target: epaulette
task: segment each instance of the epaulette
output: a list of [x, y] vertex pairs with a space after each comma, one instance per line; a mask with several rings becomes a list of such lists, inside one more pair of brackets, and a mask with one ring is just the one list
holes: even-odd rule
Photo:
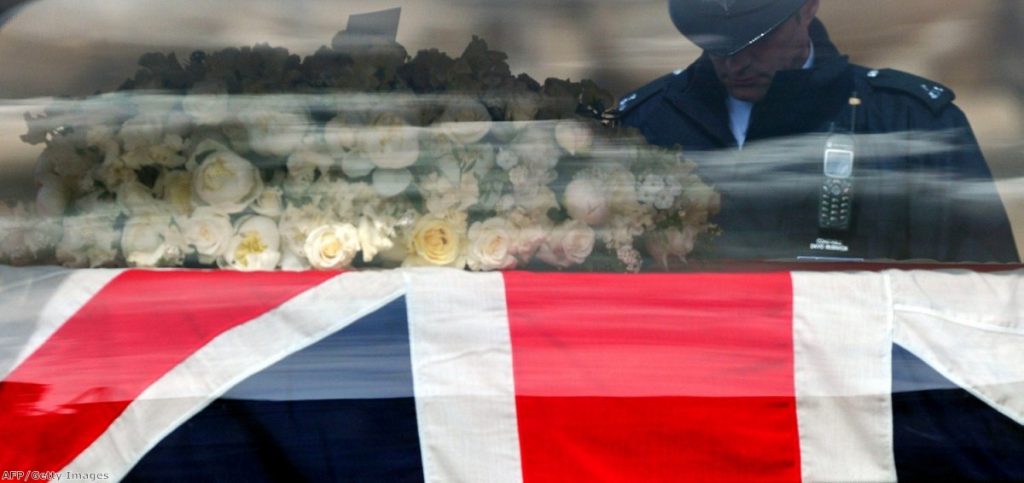
[[877, 89], [896, 90], [907, 94], [925, 103], [934, 114], [938, 114], [955, 99], [955, 94], [950, 88], [930, 80], [908, 73], [891, 69], [882, 69], [878, 70], [871, 70], [866, 73], [868, 84]]
[[613, 113], [614, 116], [620, 117], [626, 114], [641, 104], [648, 99], [661, 92], [667, 87], [670, 82], [684, 71], [679, 70], [668, 74], [657, 79], [626, 95], [622, 97]]

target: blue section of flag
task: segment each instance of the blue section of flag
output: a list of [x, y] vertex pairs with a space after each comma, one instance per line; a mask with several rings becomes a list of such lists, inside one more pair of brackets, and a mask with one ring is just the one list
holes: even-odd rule
[[904, 348], [893, 345], [893, 393], [894, 453], [899, 481], [1024, 481], [1024, 427], [950, 381]]
[[399, 299], [341, 331], [289, 357], [242, 382], [164, 439], [139, 462], [125, 481], [423, 481], [423, 475], [416, 419], [406, 305], [404, 299]]

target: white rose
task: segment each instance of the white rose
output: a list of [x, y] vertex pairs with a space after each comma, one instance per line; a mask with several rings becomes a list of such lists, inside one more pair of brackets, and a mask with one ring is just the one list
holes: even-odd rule
[[123, 254], [130, 265], [142, 267], [154, 267], [162, 265], [176, 266], [181, 264], [184, 258], [184, 239], [181, 235], [178, 227], [174, 224], [170, 215], [150, 214], [145, 214], [140, 216], [133, 216], [126, 221], [121, 238], [121, 245]]
[[192, 186], [195, 197], [210, 206], [229, 214], [241, 212], [262, 192], [263, 184], [259, 171], [251, 162], [229, 151], [215, 151], [207, 156], [203, 163], [194, 170]]
[[363, 261], [368, 263], [372, 261], [378, 253], [391, 249], [394, 245], [392, 239], [395, 235], [395, 231], [392, 225], [375, 217], [369, 216], [365, 216], [361, 218], [358, 228], [359, 243], [362, 249], [362, 255]]
[[283, 191], [280, 187], [274, 186], [267, 186], [255, 200], [252, 206], [252, 210], [257, 214], [276, 219], [280, 217], [283, 211], [284, 206]]
[[358, 229], [350, 224], [328, 224], [320, 227], [312, 231], [307, 238], [304, 248], [304, 252], [312, 267], [316, 269], [337, 269], [349, 266], [360, 249], [359, 234]]
[[306, 240], [311, 232], [317, 228], [329, 222], [327, 214], [311, 203], [303, 206], [289, 205], [282, 213], [279, 223], [279, 231], [286, 252], [304, 259], [304, 248]]
[[509, 223], [504, 218], [492, 218], [482, 222], [474, 223], [470, 228], [468, 234], [468, 241], [467, 264], [470, 269], [477, 271], [504, 270], [514, 268], [517, 261], [511, 252], [514, 239], [513, 230]]
[[148, 187], [137, 181], [122, 183], [118, 188], [116, 192], [117, 203], [125, 213], [134, 214], [156, 209], [157, 201], [152, 192]]
[[608, 200], [600, 186], [593, 180], [581, 177], [571, 181], [565, 189], [564, 198], [564, 204], [568, 213], [573, 219], [581, 221], [591, 226], [601, 226], [608, 222], [610, 215], [610, 209]]
[[559, 121], [555, 127], [555, 139], [559, 146], [571, 155], [576, 155], [579, 153], [585, 153], [590, 149], [593, 144], [594, 138], [593, 133], [588, 126], [583, 123], [576, 121]]
[[248, 133], [249, 147], [258, 154], [285, 157], [300, 148], [307, 133], [310, 129], [312, 122], [307, 115], [289, 111], [288, 106], [284, 106], [283, 110], [275, 110], [273, 106], [263, 105], [253, 107], [239, 115], [239, 119], [243, 122]]
[[596, 234], [592, 228], [581, 221], [574, 220], [562, 224], [551, 231], [546, 242], [538, 249], [537, 257], [550, 265], [563, 268], [583, 263], [593, 250], [596, 238]]
[[219, 267], [243, 271], [261, 271], [272, 270], [276, 268], [282, 257], [280, 250], [280, 236], [277, 225], [272, 219], [260, 216], [251, 216], [239, 220], [234, 234], [231, 238], [224, 253], [218, 261]]
[[197, 208], [183, 224], [183, 234], [187, 243], [195, 249], [201, 263], [210, 264], [225, 253], [234, 231], [229, 217], [208, 207]]
[[386, 113], [378, 117], [373, 124], [360, 131], [357, 141], [357, 150], [379, 168], [397, 170], [409, 167], [416, 162], [420, 155], [419, 136], [419, 130], [412, 126], [407, 125], [398, 115]]
[[454, 102], [448, 106], [435, 123], [437, 130], [453, 142], [460, 144], [471, 144], [478, 141], [488, 134], [492, 125], [491, 117], [486, 107], [478, 101], [467, 99]]

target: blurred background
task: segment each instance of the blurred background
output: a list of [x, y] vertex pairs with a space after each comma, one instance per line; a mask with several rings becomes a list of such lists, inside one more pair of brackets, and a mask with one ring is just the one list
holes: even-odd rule
[[[40, 147], [23, 144], [18, 137], [26, 131], [23, 114], [47, 96], [80, 95], [112, 90], [135, 73], [138, 56], [149, 51], [176, 52], [182, 60], [194, 49], [209, 50], [267, 42], [303, 56], [311, 54], [346, 26], [348, 15], [402, 6], [402, 17], [397, 39], [413, 56], [417, 50], [435, 48], [457, 57], [475, 34], [485, 39], [491, 48], [507, 52], [513, 73], [524, 72], [541, 81], [548, 77], [577, 80], [589, 77], [618, 97], [656, 77], [689, 64], [700, 52], [676, 32], [667, 16], [666, 0], [177, 0], [35, 0], [7, 14], [0, 35], [0, 200], [33, 196], [31, 170]], [[968, 115], [999, 183], [1020, 247], [1024, 242], [1024, 0], [856, 0], [822, 0], [820, 14], [838, 47], [858, 64], [906, 70], [948, 85], [958, 94], [958, 104]]]

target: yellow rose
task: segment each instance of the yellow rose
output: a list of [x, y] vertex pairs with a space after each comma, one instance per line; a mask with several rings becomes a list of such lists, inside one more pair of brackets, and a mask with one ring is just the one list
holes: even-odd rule
[[420, 258], [432, 265], [451, 265], [458, 259], [461, 249], [461, 241], [463, 234], [457, 232], [456, 228], [446, 219], [435, 216], [425, 216], [414, 226], [410, 249]]

